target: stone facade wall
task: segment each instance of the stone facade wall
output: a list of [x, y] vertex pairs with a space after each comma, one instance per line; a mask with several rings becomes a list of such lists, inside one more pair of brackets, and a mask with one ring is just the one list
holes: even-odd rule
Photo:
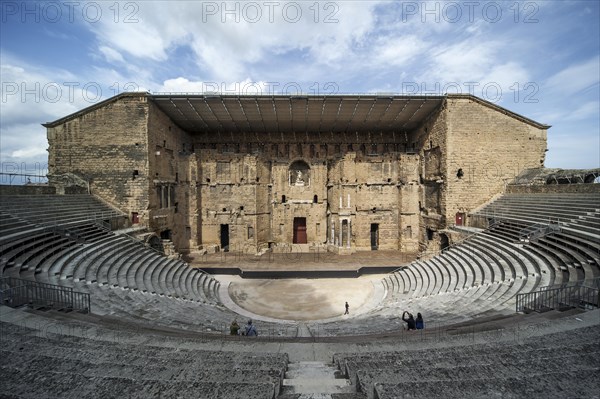
[[[405, 222], [408, 235], [403, 248], [414, 251], [417, 241], [418, 190], [413, 187], [418, 181], [418, 156], [396, 151], [407, 148], [407, 135], [358, 133], [352, 136], [338, 135], [319, 135], [299, 137], [291, 132], [277, 135], [265, 135], [260, 142], [250, 135], [198, 135], [194, 144], [199, 154], [199, 184], [202, 202], [200, 245], [206, 248], [222, 247], [221, 225], [228, 225], [230, 250], [259, 251], [270, 246], [288, 246], [294, 242], [294, 226], [299, 217], [305, 225], [307, 246], [338, 245], [341, 239], [347, 245], [349, 231], [352, 251], [359, 249], [371, 249], [371, 229], [377, 229], [377, 247], [381, 249], [402, 249], [403, 236], [400, 227]], [[351, 227], [344, 229], [344, 237], [340, 239], [340, 225], [347, 222]], [[407, 212], [401, 212], [401, 197], [407, 207]], [[410, 189], [403, 188], [410, 182]], [[306, 138], [317, 141], [305, 142]]]
[[117, 99], [58, 125], [47, 129], [47, 135], [49, 146], [49, 183], [64, 191], [65, 180], [62, 175], [72, 174], [80, 177], [88, 183], [91, 192], [130, 215], [134, 212], [142, 213], [148, 206], [149, 199], [148, 142], [147, 128], [148, 112], [148, 104], [145, 95], [131, 95]]
[[149, 102], [149, 108], [147, 129], [148, 143], [148, 160], [150, 193], [147, 211], [142, 216], [140, 222], [145, 223], [154, 231], [161, 233], [163, 237], [172, 240], [177, 249], [184, 252], [196, 246], [196, 241], [192, 239], [192, 234], [191, 230], [194, 219], [191, 206], [196, 200], [193, 189], [195, 185], [189, 165], [193, 162], [193, 140], [191, 135], [181, 129], [152, 102]]
[[400, 154], [398, 158], [399, 171], [400, 193], [400, 201], [399, 205], [400, 217], [399, 231], [400, 243], [399, 249], [404, 252], [412, 253], [417, 252], [419, 248], [421, 219], [420, 214], [421, 195], [422, 191], [419, 182], [420, 161], [418, 154]]
[[444, 174], [445, 192], [443, 215], [448, 225], [454, 225], [457, 212], [465, 214], [488, 201], [497, 194], [503, 192], [508, 184], [524, 169], [543, 166], [547, 141], [546, 129], [535, 126], [512, 115], [503, 113], [486, 103], [472, 98], [456, 98], [448, 97], [446, 115], [447, 125], [447, 147], [445, 152], [447, 159], [447, 166]]
[[445, 102], [441, 107], [429, 116], [422, 126], [417, 130], [415, 139], [420, 150], [419, 155], [420, 161], [416, 166], [419, 176], [420, 189], [419, 202], [420, 221], [418, 231], [419, 251], [438, 251], [440, 239], [438, 232], [446, 227], [446, 222], [444, 216], [445, 211], [446, 193], [444, 184], [448, 158], [447, 149], [448, 143], [447, 112]]
[[269, 186], [270, 172], [263, 160], [252, 154], [246, 154], [230, 152], [221, 152], [211, 149], [200, 149], [199, 154], [199, 164], [198, 187], [200, 196], [201, 210], [199, 217], [201, 225], [201, 239], [197, 244], [207, 247], [225, 247], [227, 242], [222, 242], [221, 229], [226, 228], [228, 232], [229, 242], [229, 250], [252, 252], [256, 251], [265, 246], [270, 238], [270, 223], [268, 207], [270, 184]]
[[146, 94], [121, 96], [48, 128], [50, 183], [64, 186], [65, 176], [80, 176], [95, 194], [126, 212], [164, 237], [171, 238], [180, 252], [197, 248], [253, 252], [292, 244], [298, 232], [297, 223], [305, 230], [307, 246], [325, 246], [340, 253], [376, 248], [412, 252], [439, 249], [444, 229], [455, 223], [457, 213], [468, 213], [505, 189], [505, 185], [523, 169], [542, 166], [547, 142], [545, 129], [473, 97], [450, 96], [413, 131], [378, 132], [311, 133], [275, 132], [258, 135], [254, 133], [189, 133], [180, 128]]

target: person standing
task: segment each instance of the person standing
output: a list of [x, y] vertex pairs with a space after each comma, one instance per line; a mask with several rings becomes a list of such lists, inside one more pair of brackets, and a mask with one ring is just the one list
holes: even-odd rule
[[421, 313], [417, 313], [417, 316], [415, 322], [415, 326], [417, 330], [424, 329], [424, 321], [422, 316]]
[[404, 311], [402, 316], [402, 320], [407, 323], [407, 325], [406, 329], [409, 330], [414, 330], [416, 329], [415, 320], [412, 314], [406, 311]]
[[344, 315], [350, 314], [349, 313], [349, 306], [348, 302], [345, 302], [345, 311]]

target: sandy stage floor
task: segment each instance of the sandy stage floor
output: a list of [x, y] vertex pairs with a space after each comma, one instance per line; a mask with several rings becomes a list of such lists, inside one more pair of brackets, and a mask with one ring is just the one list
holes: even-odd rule
[[272, 318], [303, 321], [330, 318], [344, 315], [344, 303], [348, 301], [351, 313], [365, 310], [371, 302], [375, 291], [372, 281], [377, 280], [377, 276], [365, 276], [357, 278], [325, 279], [275, 279], [271, 280], [257, 279], [245, 279], [230, 276], [229, 296], [240, 307], [255, 314]]

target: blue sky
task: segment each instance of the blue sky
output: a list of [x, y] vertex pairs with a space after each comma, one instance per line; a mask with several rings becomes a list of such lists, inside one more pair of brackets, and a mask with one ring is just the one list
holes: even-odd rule
[[0, 151], [1, 172], [44, 173], [47, 162], [45, 129], [41, 125], [124, 91], [256, 93], [390, 93], [405, 94], [458, 92], [471, 93], [533, 119], [553, 126], [548, 132], [547, 168], [600, 168], [600, 10], [599, 1], [370, 1], [258, 1], [254, 2], [146, 1], [0, 2], [0, 64], [1, 68]]

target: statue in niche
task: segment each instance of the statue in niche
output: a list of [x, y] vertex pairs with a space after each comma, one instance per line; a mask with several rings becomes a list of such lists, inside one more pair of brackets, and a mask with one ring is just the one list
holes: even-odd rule
[[305, 187], [310, 185], [310, 168], [305, 162], [301, 161], [296, 161], [290, 165], [289, 172], [289, 184], [292, 186], [301, 187]]
[[301, 170], [297, 170], [296, 172], [296, 176], [295, 185], [298, 186], [304, 186], [305, 184], [302, 171]]

